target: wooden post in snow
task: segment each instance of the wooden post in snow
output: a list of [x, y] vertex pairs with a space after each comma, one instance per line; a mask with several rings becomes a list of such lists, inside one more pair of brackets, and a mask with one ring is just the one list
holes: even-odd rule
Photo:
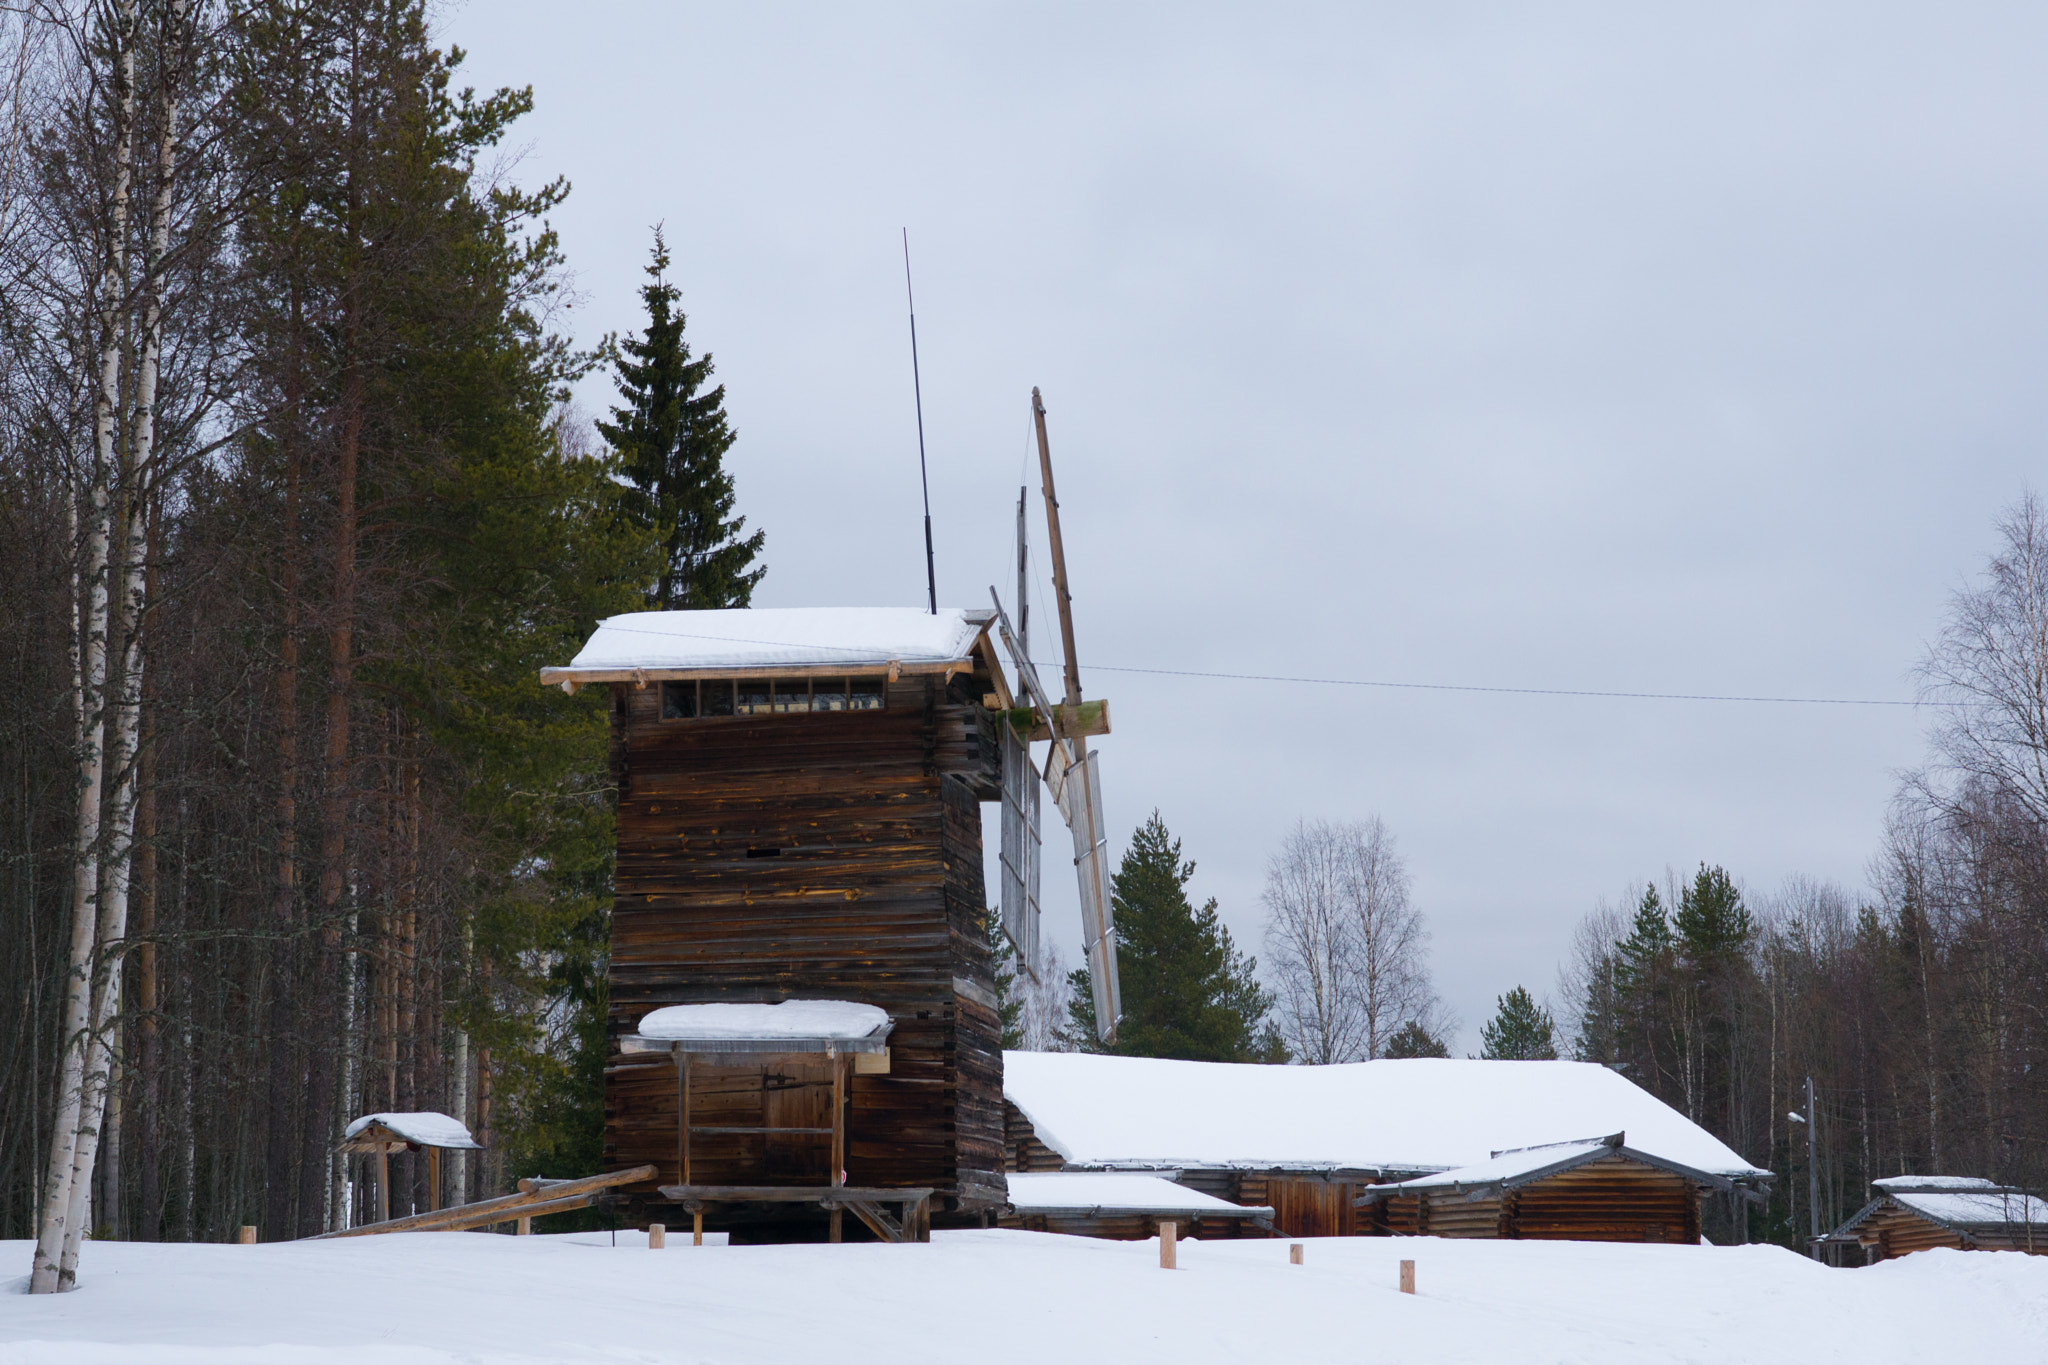
[[1170, 1220], [1162, 1220], [1159, 1224], [1159, 1264], [1162, 1269], [1177, 1269], [1177, 1222]]
[[531, 1234], [531, 1216], [522, 1216], [516, 1219], [515, 1235], [524, 1236]]
[[665, 1249], [665, 1225], [657, 1223], [651, 1223], [648, 1228], [648, 1249]]
[[1407, 1294], [1415, 1294], [1415, 1260], [1405, 1259], [1399, 1262], [1399, 1284], [1400, 1292]]
[[1290, 1244], [1289, 1253], [1290, 1265], [1304, 1265], [1304, 1244], [1297, 1242]]
[[693, 1246], [702, 1247], [703, 1227], [703, 1218], [701, 1209], [692, 1212], [693, 1228]]
[[238, 1230], [237, 1243], [244, 1245], [253, 1245], [257, 1243], [258, 1228], [254, 1225], [241, 1225]]

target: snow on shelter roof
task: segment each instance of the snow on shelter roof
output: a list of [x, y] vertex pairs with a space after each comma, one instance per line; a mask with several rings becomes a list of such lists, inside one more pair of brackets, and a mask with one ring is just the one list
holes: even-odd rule
[[1935, 1193], [1919, 1191], [1887, 1191], [1888, 1196], [1896, 1203], [1944, 1226], [1958, 1228], [2032, 1224], [2036, 1226], [2048, 1225], [2048, 1203], [2023, 1192], [1995, 1188], [1973, 1192]]
[[373, 1113], [356, 1118], [345, 1128], [344, 1141], [355, 1138], [373, 1124], [380, 1125], [403, 1139], [421, 1146], [482, 1150], [463, 1123], [451, 1116], [433, 1111]]
[[1244, 1218], [1274, 1215], [1271, 1207], [1239, 1205], [1177, 1183], [1160, 1175], [1113, 1172], [1012, 1173], [1006, 1177], [1009, 1204], [1020, 1214], [1071, 1213], [1091, 1216], [1101, 1213], [1187, 1214]]
[[1954, 1176], [1902, 1175], [1871, 1180], [1872, 1187], [1889, 1192], [1908, 1191], [1995, 1190], [2000, 1188], [1994, 1181], [1980, 1177]]
[[1710, 1134], [1616, 1072], [1592, 1063], [1410, 1059], [1323, 1066], [1265, 1066], [1066, 1054], [1006, 1052], [1004, 1094], [1031, 1122], [1038, 1138], [1075, 1166], [1135, 1169], [1245, 1168], [1431, 1172], [1490, 1162], [1494, 1153], [1624, 1130], [1631, 1146], [1701, 1172], [1732, 1178], [1768, 1177]]
[[543, 669], [543, 682], [603, 681], [611, 674], [715, 673], [720, 671], [845, 668], [848, 672], [951, 664], [967, 658], [991, 613], [944, 607], [935, 614], [915, 608], [749, 608], [708, 610], [635, 612], [606, 618], [567, 667]]
[[620, 1041], [626, 1051], [669, 1051], [673, 1049], [725, 1052], [766, 1051], [823, 1051], [829, 1046], [841, 1051], [879, 1051], [893, 1025], [886, 1011], [876, 1006], [848, 1001], [820, 1000], [791, 1000], [778, 1003], [710, 1003], [661, 1007], [642, 1017], [638, 1030]]

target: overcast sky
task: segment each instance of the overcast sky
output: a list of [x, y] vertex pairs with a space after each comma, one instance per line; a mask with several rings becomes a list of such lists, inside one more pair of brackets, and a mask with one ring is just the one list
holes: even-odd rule
[[[924, 564], [899, 229], [911, 231], [941, 601], [971, 607], [1010, 589], [1014, 503], [1027, 469], [1030, 387], [1046, 394], [1086, 693], [1112, 698], [1116, 733], [1100, 742], [1113, 847], [1157, 806], [1243, 944], [1258, 950], [1265, 860], [1297, 817], [1384, 817], [1406, 857], [1462, 1052], [1511, 985], [1549, 992], [1574, 922], [1633, 881], [1714, 861], [1762, 894], [1798, 873], [1862, 889], [1898, 773], [1922, 761], [1925, 716], [1911, 709], [1540, 697], [1146, 676], [1111, 667], [1515, 687], [1902, 700], [1947, 599], [1984, 561], [1995, 517], [2039, 467], [2048, 260], [2048, 10], [2026, 5], [1588, 6], [581, 6], [476, 0], [441, 12], [475, 85], [533, 84], [517, 178], [569, 177], [575, 192], [555, 218], [582, 297], [564, 323], [580, 342], [637, 326], [651, 224], [665, 222], [693, 345], [713, 351], [739, 441], [729, 457], [748, 524], [768, 532], [760, 606], [922, 604]], [[1075, 953], [1072, 879], [1048, 858], [1048, 928]]]

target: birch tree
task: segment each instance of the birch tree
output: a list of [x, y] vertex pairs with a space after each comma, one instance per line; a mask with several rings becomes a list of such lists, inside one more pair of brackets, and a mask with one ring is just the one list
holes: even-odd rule
[[1409, 896], [1409, 877], [1383, 821], [1376, 817], [1360, 822], [1300, 821], [1270, 861], [1263, 899], [1267, 908], [1266, 949], [1278, 988], [1283, 1030], [1294, 1053], [1305, 1060], [1324, 1063], [1371, 1059], [1383, 1055], [1390, 1039], [1408, 1022], [1437, 1026], [1438, 1003], [1425, 961], [1429, 932]]

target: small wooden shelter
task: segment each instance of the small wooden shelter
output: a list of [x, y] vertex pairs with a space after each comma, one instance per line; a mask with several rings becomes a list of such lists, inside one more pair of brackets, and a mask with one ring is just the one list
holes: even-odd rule
[[442, 1206], [441, 1157], [442, 1150], [483, 1150], [463, 1123], [447, 1114], [430, 1111], [412, 1112], [381, 1112], [358, 1117], [347, 1126], [339, 1151], [376, 1155], [375, 1179], [377, 1222], [390, 1219], [389, 1157], [393, 1152], [425, 1150], [428, 1158], [427, 1212], [438, 1210]]
[[1861, 1246], [1867, 1264], [1939, 1246], [1957, 1249], [2012, 1250], [2048, 1255], [2048, 1203], [2028, 1192], [1978, 1177], [1898, 1176], [1873, 1181], [1874, 1198], [1822, 1241], [1828, 1244]]
[[1607, 1137], [1498, 1152], [1487, 1162], [1362, 1190], [1355, 1202], [1374, 1232], [1464, 1238], [1699, 1243], [1700, 1205], [1703, 1194], [1732, 1191], [1732, 1181], [1626, 1145], [1625, 1132]]
[[[851, 1210], [876, 1235], [886, 1241], [927, 1240], [930, 1188], [862, 1188], [847, 1184], [847, 1108], [852, 1077], [889, 1074], [892, 1019], [878, 1007], [843, 1001], [787, 1001], [776, 1005], [715, 1003], [666, 1007], [644, 1017], [638, 1031], [619, 1040], [625, 1054], [666, 1053], [677, 1069], [676, 1161], [681, 1181], [659, 1187], [662, 1196], [692, 1213], [694, 1240], [701, 1242], [705, 1209], [747, 1204], [814, 1203], [828, 1212], [830, 1241], [842, 1240], [842, 1211]], [[728, 1154], [734, 1142], [759, 1141], [772, 1158], [769, 1172], [802, 1182], [737, 1185], [697, 1181], [699, 1137], [708, 1138], [707, 1160]], [[901, 1210], [894, 1219], [881, 1206], [891, 1202]]]

